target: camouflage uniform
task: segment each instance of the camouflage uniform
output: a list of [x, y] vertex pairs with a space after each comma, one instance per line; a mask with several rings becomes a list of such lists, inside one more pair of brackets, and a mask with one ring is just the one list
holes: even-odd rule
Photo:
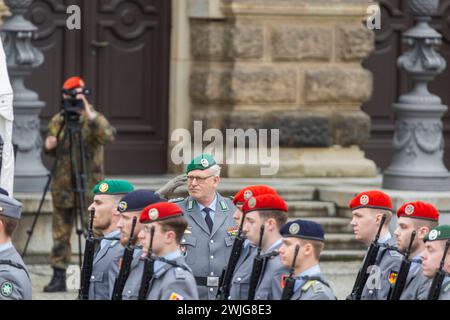
[[[62, 148], [58, 147], [45, 153], [57, 158], [57, 167], [52, 181], [51, 190], [53, 201], [53, 216], [52, 231], [54, 243], [51, 254], [51, 266], [57, 268], [66, 269], [71, 257], [70, 239], [74, 221], [77, 217], [74, 208], [74, 194], [72, 190], [72, 184], [70, 156], [69, 139], [67, 138]], [[81, 115], [80, 120], [85, 152], [87, 184], [86, 189], [86, 209], [88, 204], [92, 202], [93, 196], [91, 191], [96, 184], [104, 179], [104, 168], [103, 170], [104, 155], [103, 146], [114, 140], [115, 130], [104, 116], [97, 112], [97, 116], [93, 120], [89, 120], [85, 114]], [[51, 120], [48, 126], [48, 136], [57, 136], [60, 127], [64, 118], [61, 114], [57, 114]], [[64, 129], [60, 136], [58, 142], [61, 142], [64, 138]], [[84, 221], [87, 222], [87, 212], [85, 212], [85, 217]]]

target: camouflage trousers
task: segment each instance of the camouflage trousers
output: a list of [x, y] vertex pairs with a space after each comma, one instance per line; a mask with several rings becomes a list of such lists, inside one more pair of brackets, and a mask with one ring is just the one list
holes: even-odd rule
[[[58, 207], [53, 201], [52, 228], [53, 245], [50, 256], [51, 266], [54, 268], [67, 269], [67, 267], [71, 261], [72, 251], [70, 239], [75, 225], [85, 231], [89, 220], [89, 215], [87, 211], [83, 212], [83, 216], [84, 228], [81, 228], [79, 215], [74, 208], [64, 208]], [[86, 240], [82, 234], [82, 247], [82, 251]], [[87, 202], [87, 208], [91, 202]], [[96, 231], [94, 234], [98, 235]]]

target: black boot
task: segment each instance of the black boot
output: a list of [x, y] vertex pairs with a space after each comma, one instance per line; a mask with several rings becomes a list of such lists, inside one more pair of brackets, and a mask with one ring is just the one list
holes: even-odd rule
[[66, 271], [65, 269], [53, 268], [53, 275], [48, 285], [44, 287], [44, 292], [63, 292], [67, 291], [66, 288]]

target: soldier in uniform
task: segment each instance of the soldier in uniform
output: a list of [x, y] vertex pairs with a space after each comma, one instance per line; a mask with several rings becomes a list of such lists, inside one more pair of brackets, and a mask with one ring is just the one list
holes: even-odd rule
[[394, 283], [400, 267], [401, 261], [401, 254], [394, 250], [389, 250], [389, 246], [393, 247], [395, 244], [395, 240], [392, 236], [389, 230], [389, 225], [392, 218], [392, 211], [393, 209], [392, 202], [389, 196], [381, 191], [374, 190], [372, 191], [366, 191], [359, 194], [350, 201], [349, 207], [352, 211], [352, 219], [350, 223], [353, 228], [356, 239], [368, 246], [374, 241], [382, 220], [383, 215], [386, 215], [386, 219], [381, 231], [378, 243], [382, 245], [378, 254], [375, 265], [380, 270], [372, 275], [374, 281], [367, 281], [364, 288], [361, 298], [363, 300], [385, 300], [388, 296], [391, 285]]
[[[229, 300], [246, 300], [248, 297], [248, 293], [252, 268], [253, 260], [256, 254], [255, 246], [251, 244], [247, 238], [243, 244], [243, 246], [232, 277]], [[277, 192], [273, 188], [263, 185], [253, 185], [244, 188], [237, 192], [233, 198], [233, 202], [237, 208], [233, 216], [239, 229], [242, 217], [241, 209], [245, 201], [252, 197], [254, 197], [265, 194], [272, 194], [277, 195]]]
[[[288, 268], [294, 267], [295, 280], [293, 293], [290, 300], [337, 300], [329, 285], [322, 276], [319, 264], [320, 254], [324, 248], [324, 231], [321, 225], [313, 221], [301, 220], [295, 220], [284, 225], [280, 231], [283, 238], [283, 243], [279, 249], [281, 261], [284, 266]], [[280, 279], [273, 278], [273, 286], [277, 288], [276, 292], [282, 291], [284, 284], [284, 278]], [[295, 249], [297, 245], [299, 249], [294, 263]], [[281, 296], [275, 298], [281, 298]]]
[[220, 180], [220, 168], [212, 156], [207, 154], [203, 154], [193, 159], [187, 168], [188, 186], [189, 197], [181, 201], [176, 202], [183, 211], [188, 223], [188, 228], [181, 242], [187, 263], [193, 270], [198, 287], [199, 297], [204, 300], [212, 300], [216, 297], [220, 276], [224, 267], [228, 261], [233, 243], [236, 226], [232, 216], [236, 209], [230, 199], [222, 197], [217, 191]]
[[152, 255], [158, 257], [165, 259], [165, 261], [157, 260], [154, 263], [154, 273], [149, 285], [149, 291], [147, 295], [147, 300], [198, 300], [198, 290], [192, 270], [188, 267], [180, 250], [180, 243], [188, 224], [180, 207], [173, 203], [163, 202], [150, 205], [143, 210], [140, 216], [140, 222], [144, 225], [139, 235], [140, 243], [148, 248], [150, 241], [151, 227], [154, 226], [154, 236], [152, 244]]
[[[272, 292], [272, 278], [280, 279], [283, 275], [287, 275], [290, 271], [281, 262], [278, 251], [282, 243], [282, 238], [279, 232], [282, 226], [286, 223], [288, 216], [288, 208], [286, 203], [280, 196], [272, 194], [264, 194], [248, 199], [241, 208], [245, 215], [243, 229], [246, 236], [252, 245], [258, 246], [260, 237], [261, 224], [265, 226], [261, 244], [261, 253], [263, 257], [263, 268], [256, 287], [255, 296], [255, 300], [271, 300], [280, 293], [278, 292]], [[253, 265], [253, 259], [246, 260]]]
[[[424, 275], [431, 280], [434, 277], [440, 266], [441, 261], [444, 255], [444, 251], [446, 243], [450, 237], [450, 225], [442, 225], [432, 229], [429, 234], [426, 235], [424, 239], [425, 243], [425, 249], [422, 254], [422, 270]], [[446, 277], [444, 278], [438, 300], [450, 300], [450, 257], [450, 249], [445, 258], [443, 271], [446, 273]], [[428, 298], [429, 288], [425, 293], [421, 295], [420, 299], [425, 300]], [[429, 283], [431, 286], [431, 281]]]
[[[117, 225], [120, 231], [120, 242], [124, 248], [128, 244], [130, 236], [133, 218], [136, 217], [137, 221], [134, 231], [132, 245], [136, 245], [138, 242], [138, 235], [142, 228], [142, 225], [139, 221], [140, 214], [145, 207], [152, 204], [165, 201], [154, 192], [147, 190], [135, 190], [125, 195], [119, 203], [118, 209], [120, 213], [120, 218]], [[145, 255], [145, 251], [141, 248], [137, 248], [134, 250], [133, 259], [128, 278], [125, 284], [122, 294], [122, 300], [137, 300], [140, 286], [144, 263], [142, 259]], [[115, 259], [113, 264], [116, 271], [110, 271], [118, 274], [121, 263], [121, 257]], [[114, 283], [112, 283], [112, 288], [114, 287]]]
[[419, 201], [406, 203], [397, 210], [397, 227], [394, 233], [399, 251], [405, 253], [409, 246], [412, 232], [416, 230], [416, 236], [411, 248], [411, 253], [412, 261], [405, 286], [400, 299], [403, 300], [418, 300], [428, 289], [430, 280], [423, 275], [421, 265], [421, 254], [425, 249], [424, 239], [431, 229], [438, 226], [439, 214], [438, 210], [431, 204]]
[[[77, 217], [74, 208], [74, 193], [70, 167], [69, 139], [65, 139], [65, 144], [58, 147], [64, 136], [62, 131], [58, 141], [57, 136], [63, 122], [64, 117], [62, 113], [58, 113], [50, 121], [48, 127], [48, 133], [43, 150], [49, 155], [57, 158], [57, 164], [53, 179], [51, 188], [53, 204], [52, 229], [53, 245], [51, 252], [51, 265], [53, 269], [53, 276], [48, 285], [44, 287], [44, 292], [51, 292], [66, 291], [66, 269], [70, 261], [71, 254], [70, 239], [74, 221]], [[81, 111], [80, 122], [85, 152], [87, 184], [87, 190], [91, 190], [99, 182], [104, 179], [103, 160], [103, 146], [110, 142], [114, 139], [115, 131], [104, 116], [94, 109], [83, 94], [79, 94], [76, 98], [84, 101], [84, 107]], [[70, 77], [64, 84], [64, 89], [82, 91], [85, 85], [83, 80], [78, 77]], [[89, 192], [86, 203], [91, 203], [93, 195]]]
[[123, 255], [123, 246], [119, 243], [120, 231], [117, 226], [120, 217], [120, 213], [117, 209], [120, 201], [124, 195], [134, 190], [134, 186], [127, 181], [121, 180], [103, 180], [95, 186], [93, 190], [94, 198], [93, 203], [90, 205], [89, 210], [95, 209], [95, 214], [93, 224], [93, 228], [100, 231], [105, 239], [100, 240], [100, 245], [95, 255], [93, 263], [89, 292], [89, 300], [110, 300], [113, 288], [109, 285], [116, 280], [118, 268], [112, 268], [112, 262]]
[[6, 195], [6, 192], [1, 192], [0, 197], [0, 300], [31, 300], [32, 296], [32, 286], [28, 270], [21, 257], [12, 244], [11, 239], [21, 217], [21, 212], [22, 204], [16, 200]]

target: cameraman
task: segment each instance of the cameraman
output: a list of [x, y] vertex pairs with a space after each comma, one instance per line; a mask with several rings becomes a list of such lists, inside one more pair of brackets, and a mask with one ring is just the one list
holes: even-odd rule
[[[51, 188], [53, 203], [52, 229], [53, 247], [51, 253], [51, 265], [53, 269], [53, 276], [48, 285], [44, 287], [44, 292], [57, 292], [66, 291], [66, 268], [70, 262], [71, 254], [70, 238], [75, 219], [80, 219], [77, 215], [71, 172], [70, 151], [69, 139], [65, 139], [64, 145], [58, 146], [64, 139], [64, 128], [58, 138], [57, 136], [64, 119], [64, 112], [60, 112], [51, 119], [48, 126], [48, 134], [45, 141], [44, 149], [45, 153], [58, 159], [53, 178]], [[103, 146], [114, 140], [115, 130], [109, 123], [106, 118], [91, 106], [83, 93], [85, 82], [79, 77], [71, 77], [64, 82], [63, 90], [77, 90], [76, 99], [83, 101], [83, 107], [76, 111], [80, 114], [79, 121], [85, 153], [87, 185], [85, 187], [86, 193], [86, 208], [92, 202], [93, 196], [90, 192], [96, 184], [105, 178], [103, 166], [104, 156]], [[69, 95], [63, 93], [63, 99], [70, 99]], [[79, 160], [78, 148], [76, 148], [75, 157]], [[82, 212], [86, 218], [87, 212]]]

